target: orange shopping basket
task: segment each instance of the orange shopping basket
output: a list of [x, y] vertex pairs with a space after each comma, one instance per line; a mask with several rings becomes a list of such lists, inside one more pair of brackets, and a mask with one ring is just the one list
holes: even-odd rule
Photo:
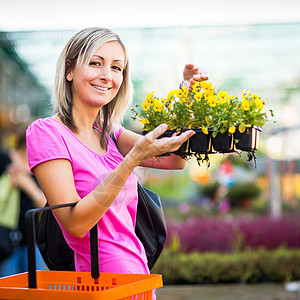
[[158, 274], [133, 274], [111, 273], [99, 273], [99, 268], [97, 234], [97, 224], [91, 230], [91, 261], [96, 263], [91, 263], [91, 273], [87, 272], [61, 271], [36, 271], [35, 246], [36, 241], [35, 236], [35, 214], [41, 211], [73, 205], [76, 203], [72, 203], [29, 210], [26, 215], [27, 244], [28, 252], [28, 272], [11, 276], [0, 278], [0, 300], [13, 299], [44, 300], [44, 299], [65, 300], [70, 299], [75, 300], [96, 299], [98, 300], [107, 299], [111, 300], [116, 299], [144, 299], [152, 299], [152, 294], [154, 289], [162, 287], [162, 276]]

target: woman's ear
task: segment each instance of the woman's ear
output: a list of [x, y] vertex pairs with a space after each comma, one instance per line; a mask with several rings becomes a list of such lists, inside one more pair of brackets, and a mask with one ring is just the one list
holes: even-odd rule
[[70, 60], [67, 60], [66, 65], [67, 75], [66, 73], [66, 78], [68, 81], [72, 81], [73, 80], [72, 71], [72, 64]]
[[66, 79], [70, 82], [71, 82], [73, 78], [72, 73], [73, 72], [69, 72], [66, 76]]

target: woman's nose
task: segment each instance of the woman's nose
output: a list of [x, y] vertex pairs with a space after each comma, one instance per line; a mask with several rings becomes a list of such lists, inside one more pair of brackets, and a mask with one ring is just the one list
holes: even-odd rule
[[110, 81], [112, 80], [112, 76], [110, 67], [103, 67], [101, 70], [100, 78], [106, 81]]

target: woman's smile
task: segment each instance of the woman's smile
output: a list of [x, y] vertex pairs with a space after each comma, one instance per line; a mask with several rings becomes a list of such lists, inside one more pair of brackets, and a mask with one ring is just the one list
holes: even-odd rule
[[105, 92], [111, 89], [111, 88], [100, 86], [93, 84], [90, 85], [98, 90]]

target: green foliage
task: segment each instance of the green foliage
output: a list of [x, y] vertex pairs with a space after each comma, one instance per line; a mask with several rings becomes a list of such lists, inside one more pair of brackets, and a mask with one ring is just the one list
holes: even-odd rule
[[300, 250], [293, 250], [282, 248], [273, 251], [269, 251], [262, 249], [255, 251], [238, 252], [233, 254], [215, 253], [210, 252], [204, 253], [199, 253], [195, 252], [190, 254], [185, 254], [176, 252], [166, 249], [161, 256], [151, 273], [162, 273], [165, 284], [183, 284], [216, 283], [235, 283], [239, 282], [248, 283], [253, 283], [269, 281], [276, 282], [286, 282], [300, 279]]
[[212, 182], [212, 180], [210, 183], [204, 184], [200, 186], [200, 192], [201, 194], [209, 197], [213, 197], [216, 192], [218, 189], [220, 185], [216, 180], [216, 182]]
[[[131, 110], [134, 115], [134, 120], [137, 116], [144, 126], [143, 130], [147, 132], [152, 130], [161, 123], [166, 123], [170, 129], [178, 130], [190, 128], [201, 128], [204, 133], [208, 135], [208, 129], [212, 129], [212, 136], [216, 137], [218, 133], [224, 133], [228, 131], [229, 135], [233, 134], [237, 127], [241, 134], [246, 131], [246, 127], [258, 126], [261, 127], [268, 121], [267, 116], [267, 112], [263, 112], [265, 100], [254, 94], [249, 91], [244, 90], [240, 99], [235, 96], [230, 96], [227, 92], [222, 90], [217, 93], [212, 84], [205, 81], [200, 82], [195, 82], [191, 91], [184, 86], [176, 90], [171, 90], [166, 98], [160, 98], [153, 96], [154, 92], [149, 93], [141, 107], [137, 106]], [[273, 118], [273, 113], [271, 109], [270, 113]]]
[[226, 196], [230, 201], [232, 206], [238, 206], [243, 199], [254, 199], [260, 195], [261, 191], [261, 190], [257, 185], [256, 183], [252, 182], [243, 182], [241, 183], [237, 183], [230, 188]]
[[163, 202], [167, 201], [171, 201], [180, 202], [185, 201], [191, 197], [193, 197], [196, 192], [197, 187], [196, 183], [191, 181], [187, 170], [173, 171], [169, 172], [165, 170], [152, 170], [153, 174], [155, 174], [156, 178], [155, 180], [149, 180], [144, 183], [145, 186], [150, 189], [159, 194], [161, 199]]

